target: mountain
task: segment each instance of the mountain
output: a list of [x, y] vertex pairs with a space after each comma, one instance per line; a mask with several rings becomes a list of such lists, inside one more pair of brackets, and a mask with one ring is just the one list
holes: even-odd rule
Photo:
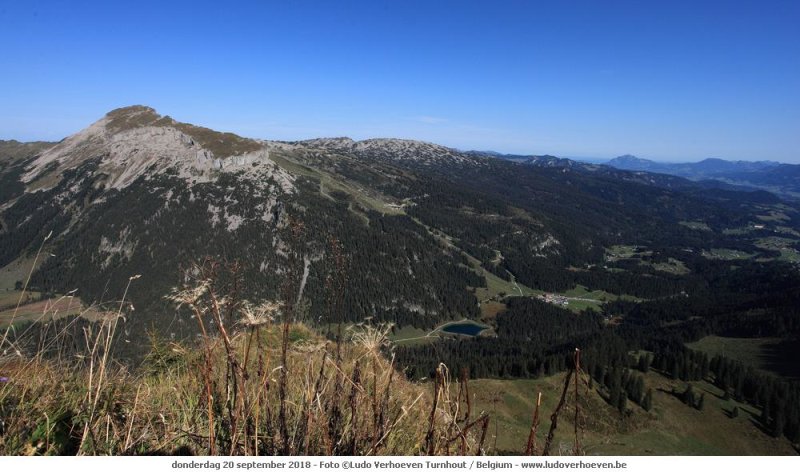
[[697, 180], [705, 178], [712, 178], [729, 174], [738, 173], [755, 172], [773, 168], [781, 164], [773, 161], [730, 161], [714, 158], [710, 158], [694, 163], [662, 163], [636, 157], [632, 155], [623, 155], [608, 161], [607, 165], [620, 169], [664, 173], [680, 176]]
[[0, 140], [0, 202], [3, 202], [10, 198], [14, 195], [23, 192], [24, 186], [19, 179], [23, 168], [18, 164], [23, 161], [37, 155], [56, 143], [42, 142], [22, 143], [14, 140], [6, 141]]
[[556, 168], [573, 170], [579, 172], [648, 185], [661, 187], [666, 189], [694, 191], [702, 189], [709, 191], [724, 190], [750, 193], [752, 199], [776, 200], [773, 196], [769, 195], [755, 187], [744, 185], [737, 185], [719, 180], [713, 180], [709, 179], [696, 181], [674, 175], [659, 172], [659, 163], [642, 159], [629, 155], [619, 157], [616, 166], [606, 165], [547, 155], [517, 155], [503, 154], [490, 151], [466, 151], [467, 155], [492, 158], [513, 162], [518, 164], [543, 168]]
[[455, 250], [443, 250], [429, 231], [403, 214], [402, 208], [414, 202], [389, 194], [414, 181], [390, 164], [411, 160], [408, 164], [425, 168], [450, 163], [481, 164], [440, 146], [397, 140], [377, 140], [355, 143], [345, 140], [323, 140], [300, 143], [271, 142], [248, 139], [174, 121], [147, 107], [135, 106], [112, 111], [87, 128], [36, 155], [14, 163], [3, 171], [3, 178], [15, 182], [3, 199], [0, 223], [0, 267], [28, 259], [44, 243], [52, 255], [35, 273], [31, 283], [38, 289], [63, 293], [76, 288], [86, 303], [95, 303], [121, 296], [130, 275], [144, 275], [128, 295], [143, 312], [129, 324], [139, 335], [153, 325], [179, 337], [193, 329], [186, 318], [163, 320], [168, 304], [163, 297], [181, 282], [181, 267], [204, 257], [248, 261], [243, 276], [249, 283], [243, 288], [249, 298], [276, 298], [292, 244], [287, 228], [292, 219], [301, 219], [306, 226], [304, 295], [314, 302], [307, 315], [313, 319], [329, 316], [322, 302], [330, 264], [324, 255], [333, 237], [354, 250], [351, 261], [361, 278], [386, 284], [403, 280], [393, 292], [377, 293], [373, 285], [360, 285], [345, 296], [349, 319], [359, 320], [369, 316], [392, 320], [415, 319], [419, 326], [433, 326], [439, 319], [477, 313], [477, 303], [465, 287], [481, 284], [479, 276], [464, 267], [464, 256]]
[[0, 140], [0, 170], [16, 162], [36, 155], [55, 144], [51, 142], [29, 142], [25, 143], [14, 140]]
[[[729, 261], [719, 266], [711, 256], [724, 250], [745, 253], [762, 262], [738, 261], [740, 274], [761, 274], [761, 265], [790, 261], [797, 249], [798, 209], [764, 192], [742, 192], [663, 175], [627, 171], [546, 156], [531, 156], [522, 162], [410, 140], [329, 138], [290, 142], [251, 139], [179, 122], [142, 105], [115, 110], [80, 132], [56, 144], [31, 145], [28, 152], [2, 150], [4, 192], [0, 207], [0, 268], [29, 267], [40, 247], [49, 257], [37, 260], [30, 287], [46, 294], [76, 293], [85, 304], [101, 304], [122, 297], [131, 276], [141, 275], [126, 293], [136, 308], [126, 327], [127, 350], [136, 351], [149, 329], [180, 339], [195, 333], [189, 313], [176, 312], [165, 296], [182, 283], [188, 265], [206, 258], [240, 262], [241, 296], [252, 301], [280, 299], [287, 274], [299, 270], [303, 277], [295, 298], [301, 303], [303, 319], [316, 324], [371, 319], [426, 332], [444, 322], [465, 318], [492, 320], [511, 295], [569, 291], [582, 286], [608, 295], [592, 307], [603, 311], [605, 302], [628, 297], [655, 301], [684, 291], [697, 294], [732, 274]], [[347, 289], [333, 294], [330, 283], [337, 277], [346, 278]], [[498, 332], [512, 334], [501, 325], [510, 315], [496, 319]], [[341, 296], [337, 310], [330, 309], [333, 296]], [[5, 288], [25, 281], [21, 274]]]
[[642, 159], [632, 155], [628, 154], [614, 158], [606, 164], [619, 169], [638, 171], [657, 172], [666, 164], [661, 164], [657, 162], [645, 159]]
[[526, 155], [504, 154], [491, 151], [467, 151], [466, 154], [473, 156], [495, 158], [518, 163], [543, 167], [571, 167], [584, 165], [585, 164], [572, 160], [549, 155]]
[[349, 138], [342, 138], [320, 138], [297, 142], [297, 145], [308, 148], [313, 148], [337, 153], [354, 155], [367, 160], [379, 160], [388, 162], [401, 160], [414, 162], [426, 166], [445, 166], [453, 164], [470, 165], [480, 165], [481, 159], [471, 159], [456, 150], [435, 144], [413, 140], [380, 138], [355, 141]]
[[[82, 353], [82, 333], [107, 310], [127, 308], [113, 351], [130, 362], [145, 357], [154, 338], [192, 346], [200, 332], [194, 312], [174, 304], [175, 289], [226, 294], [223, 306], [250, 307], [281, 300], [287, 316], [331, 337], [336, 325], [392, 323], [391, 343], [384, 351], [409, 379], [431, 378], [442, 363], [473, 378], [502, 379], [540, 378], [567, 370], [579, 346], [582, 369], [595, 380], [601, 398], [620, 411], [650, 408], [639, 373], [649, 369], [681, 382], [707, 381], [754, 410], [769, 401], [774, 414], [761, 415], [759, 426], [773, 435], [800, 438], [800, 389], [789, 380], [800, 376], [794, 363], [770, 363], [766, 373], [723, 353], [712, 358], [686, 345], [708, 337], [773, 339], [768, 358], [792, 359], [800, 338], [800, 205], [762, 190], [743, 190], [728, 183], [589, 164], [548, 156], [499, 156], [493, 153], [469, 152], [413, 140], [328, 138], [290, 142], [252, 139], [179, 122], [142, 105], [113, 110], [85, 129], [57, 143], [0, 143], [0, 291], [0, 324], [20, 346], [40, 350], [55, 333], [74, 332], [67, 348]], [[197, 287], [186, 286], [201, 273], [213, 275]], [[22, 286], [30, 298], [16, 310]], [[62, 347], [42, 355], [62, 356]], [[705, 167], [728, 166], [710, 161]]]
[[772, 161], [729, 161], [713, 158], [706, 159], [695, 163], [662, 163], [640, 158], [630, 155], [624, 155], [611, 160], [606, 164], [618, 169], [675, 175], [696, 181], [713, 180], [739, 186], [762, 189], [767, 190], [785, 197], [796, 198], [800, 197], [800, 165], [783, 164]]

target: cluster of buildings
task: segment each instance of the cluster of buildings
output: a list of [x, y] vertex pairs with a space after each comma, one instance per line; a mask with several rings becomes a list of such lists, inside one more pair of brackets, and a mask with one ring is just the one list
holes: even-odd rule
[[542, 295], [537, 295], [537, 299], [550, 303], [562, 306], [568, 306], [569, 301], [567, 297], [562, 295], [554, 294], [550, 293], [546, 293]]

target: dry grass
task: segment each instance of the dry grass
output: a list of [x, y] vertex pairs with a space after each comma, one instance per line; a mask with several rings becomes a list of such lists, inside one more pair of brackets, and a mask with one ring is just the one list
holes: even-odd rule
[[[179, 310], [188, 310], [198, 325], [198, 338], [190, 343], [165, 342], [152, 335], [150, 354], [136, 370], [114, 360], [114, 347], [133, 307], [126, 300], [127, 291], [139, 276], [132, 276], [115, 311], [90, 322], [78, 317], [67, 320], [59, 332], [39, 331], [32, 351], [23, 348], [26, 333], [16, 333], [9, 324], [0, 340], [0, 455], [68, 454], [95, 455], [167, 454], [242, 455], [417, 455], [484, 454], [497, 448], [487, 444], [490, 413], [475, 410], [466, 373], [455, 380], [445, 365], [440, 365], [432, 385], [410, 383], [397, 371], [387, 336], [392, 326], [355, 325], [339, 332], [335, 341], [328, 341], [296, 321], [294, 311], [304, 259], [294, 252], [289, 255], [282, 300], [255, 304], [240, 299], [240, 266], [209, 259], [185, 272], [185, 283], [169, 296]], [[327, 283], [333, 319], [340, 315], [347, 265], [336, 240], [330, 243], [335, 269]], [[302, 247], [303, 225], [291, 220], [289, 228], [294, 247]], [[563, 399], [551, 418], [552, 428], [543, 452], [547, 454], [559, 413], [565, 406]], [[21, 315], [17, 306], [13, 318]]]
[[[113, 360], [113, 344], [132, 307], [122, 299], [115, 314], [83, 328], [82, 350], [70, 357], [44, 355], [52, 348], [27, 357], [5, 340], [8, 353], [0, 362], [0, 371], [5, 379], [0, 385], [0, 451], [4, 454], [108, 454], [335, 455], [482, 453], [489, 416], [462, 414], [461, 405], [468, 400], [466, 378], [459, 383], [458, 397], [444, 365], [432, 398], [424, 387], [408, 382], [394, 367], [387, 338], [390, 327], [365, 325], [351, 327], [340, 342], [326, 341], [303, 325], [293, 323], [292, 304], [286, 301], [253, 305], [238, 299], [238, 266], [208, 261], [188, 272], [190, 282], [170, 297], [183, 309], [191, 310], [201, 333], [196, 345], [163, 342], [153, 338], [151, 353], [136, 372]], [[50, 342], [70, 342], [66, 333], [58, 333]], [[290, 273], [287, 294], [294, 293]]]
[[0, 328], [8, 328], [13, 317], [14, 323], [27, 323], [32, 322], [45, 323], [77, 315], [91, 321], [98, 321], [107, 315], [107, 311], [95, 306], [87, 306], [79, 299], [70, 295], [66, 295], [55, 298], [36, 301], [23, 302], [18, 309], [15, 307], [0, 311]]
[[[68, 360], [11, 356], [0, 363], [0, 371], [7, 380], [0, 385], [0, 451], [4, 454], [152, 454], [192, 453], [234, 455], [239, 454], [419, 454], [421, 445], [413, 440], [422, 436], [423, 406], [429, 402], [423, 390], [402, 378], [378, 350], [385, 333], [367, 325], [354, 330], [354, 342], [343, 343], [339, 362], [334, 358], [335, 347], [302, 325], [274, 323], [263, 317], [248, 318], [244, 314], [218, 334], [204, 338], [198, 347], [156, 341], [143, 367], [134, 373], [111, 358], [111, 343], [122, 320], [122, 309], [119, 317], [106, 320], [85, 333], [85, 353]], [[335, 378], [341, 374], [344, 394], [334, 401]], [[331, 410], [339, 410], [338, 424], [332, 424]], [[285, 359], [282, 355], [283, 339], [288, 339]]]

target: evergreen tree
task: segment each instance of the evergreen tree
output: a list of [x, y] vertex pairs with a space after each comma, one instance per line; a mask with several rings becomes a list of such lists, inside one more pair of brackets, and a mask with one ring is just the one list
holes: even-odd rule
[[686, 389], [682, 395], [682, 400], [684, 404], [691, 406], [695, 406], [695, 394], [692, 385], [689, 383]]
[[647, 353], [643, 354], [641, 354], [638, 359], [638, 364], [637, 369], [646, 374], [649, 370], [650, 366], [650, 360]]
[[771, 435], [776, 438], [782, 437], [786, 424], [786, 419], [784, 414], [782, 410], [777, 410], [775, 414], [771, 431]]
[[769, 401], [765, 401], [763, 406], [762, 408], [760, 421], [766, 428], [769, 424], [770, 414], [770, 405]]
[[627, 395], [624, 391], [622, 392], [621, 392], [618, 398], [617, 407], [620, 412], [623, 413], [625, 412], [627, 404]]
[[641, 403], [643, 398], [644, 392], [644, 380], [642, 376], [638, 376], [634, 384], [634, 388], [633, 397], [637, 403]]
[[671, 377], [674, 381], [678, 379], [680, 375], [678, 362], [674, 360], [671, 366]]
[[646, 411], [650, 411], [652, 408], [652, 388], [649, 388], [646, 393], [642, 402], [642, 406]]

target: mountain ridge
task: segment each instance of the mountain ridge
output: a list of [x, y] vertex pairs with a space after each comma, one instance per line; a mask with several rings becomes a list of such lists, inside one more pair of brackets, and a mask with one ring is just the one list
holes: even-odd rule
[[605, 162], [605, 164], [618, 168], [629, 170], [648, 170], [643, 167], [654, 168], [665, 168], [663, 169], [686, 167], [690, 168], [693, 167], [704, 169], [713, 172], [718, 172], [731, 171], [732, 169], [747, 170], [762, 169], [779, 165], [784, 164], [776, 161], [762, 160], [751, 161], [745, 160], [729, 160], [718, 158], [707, 158], [694, 162], [660, 162], [638, 157], [630, 154], [625, 154]]
[[[51, 256], [33, 273], [31, 284], [45, 292], [66, 293], [76, 288], [88, 304], [120, 292], [122, 281], [135, 274], [148, 273], [129, 294], [143, 310], [138, 319], [140, 330], [149, 324], [185, 334], [192, 331], [188, 320], [166, 324], [159, 318], [165, 293], [179, 282], [180, 267], [186, 262], [211, 256], [247, 262], [248, 296], [260, 300], [274, 298], [293, 247], [298, 244], [287, 231], [293, 221], [302, 221], [308, 233], [303, 258], [310, 319], [331, 321], [323, 305], [326, 279], [332, 269], [329, 240], [341, 241], [352, 261], [354, 285], [344, 298], [348, 322], [370, 318], [429, 330], [442, 321], [479, 316], [488, 298], [476, 294], [505, 283], [504, 296], [529, 290], [566, 291], [578, 284], [622, 295], [626, 290], [636, 296], [666, 296], [686, 282], [658, 272], [639, 274], [642, 268], [629, 266], [618, 272], [605, 271], [605, 251], [617, 245], [662, 246], [676, 261], [712, 247], [736, 247], [767, 258], [776, 256], [744, 236], [724, 231], [763, 224], [759, 216], [779, 202], [768, 194], [705, 186], [679, 177], [626, 171], [544, 155], [523, 163], [412, 140], [329, 138], [295, 142], [254, 140], [177, 122], [148, 107], [137, 106], [114, 110], [80, 132], [0, 171], [4, 184], [0, 212], [0, 267], [23, 260], [45, 242]], [[700, 234], [681, 224], [702, 220], [712, 233]], [[782, 209], [785, 227], [793, 227], [794, 210]], [[210, 150], [213, 140], [223, 149]]]
[[800, 165], [781, 163], [774, 161], [729, 161], [717, 158], [710, 158], [691, 163], [661, 163], [628, 155], [624, 155], [608, 161], [606, 165], [620, 169], [638, 172], [647, 172], [674, 175], [696, 181], [700, 181], [709, 179], [736, 185], [766, 190], [785, 197], [796, 199], [800, 198]]

